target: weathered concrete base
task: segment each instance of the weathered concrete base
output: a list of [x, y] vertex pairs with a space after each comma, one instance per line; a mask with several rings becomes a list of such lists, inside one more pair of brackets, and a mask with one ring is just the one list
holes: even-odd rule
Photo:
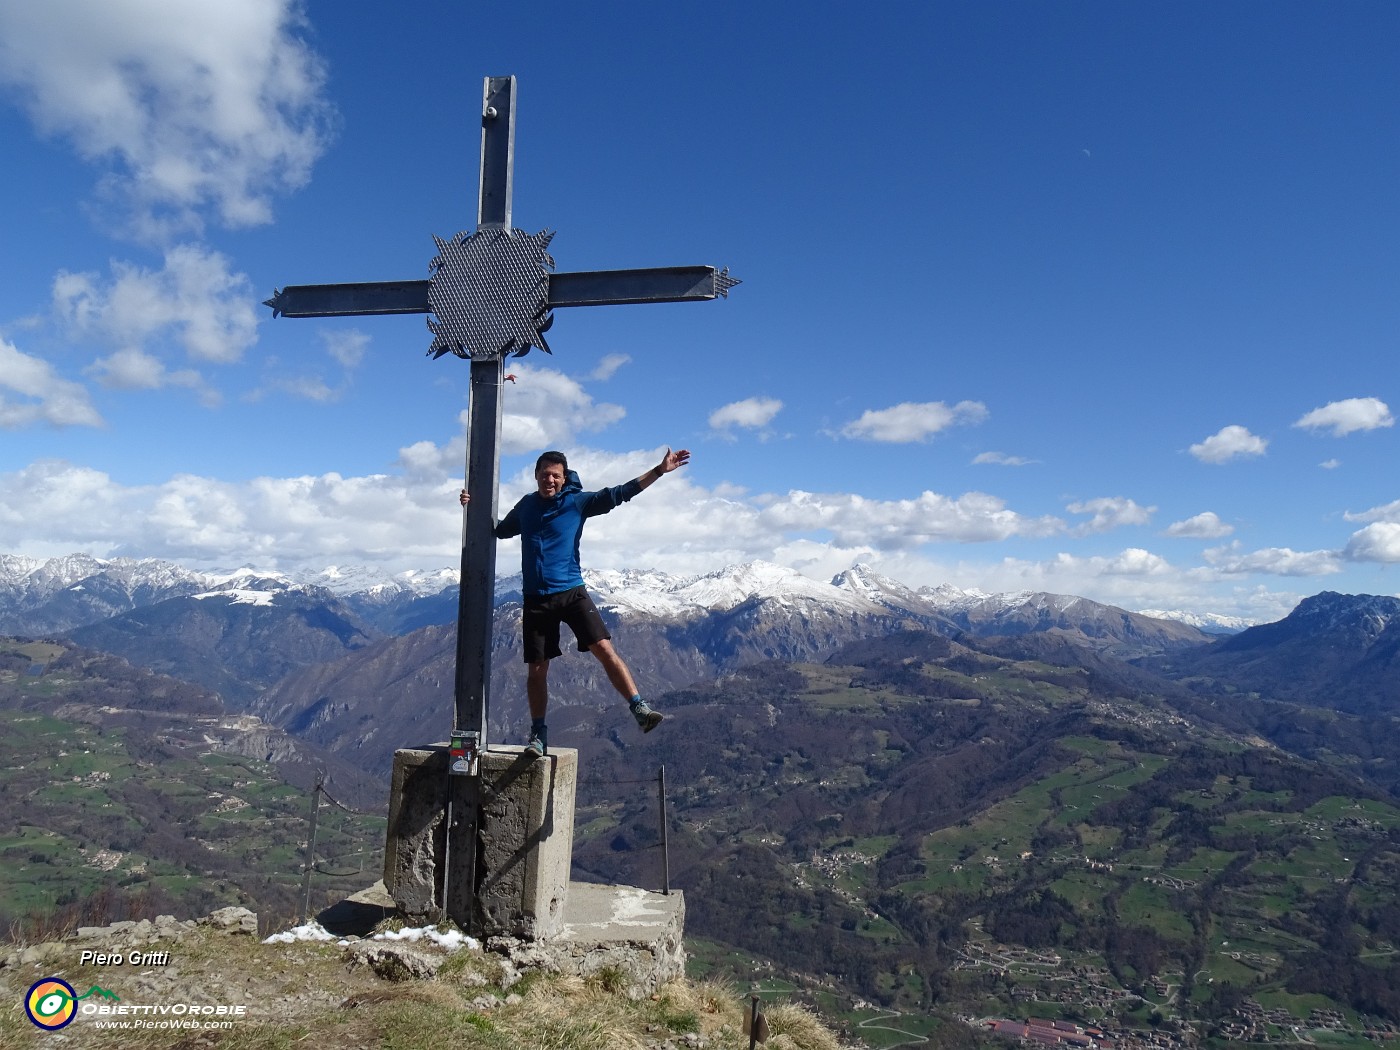
[[[637, 999], [652, 994], [665, 983], [684, 975], [684, 896], [678, 891], [665, 895], [631, 887], [571, 882], [564, 908], [563, 931], [546, 943], [502, 936], [489, 937], [485, 947], [504, 956], [517, 974], [536, 968], [587, 976], [609, 969], [622, 976], [627, 993]], [[317, 918], [331, 933], [366, 936], [394, 903], [381, 882], [323, 911]]]
[[[446, 743], [399, 750], [395, 753], [383, 880], [399, 911], [412, 922], [436, 922], [445, 914], [465, 929], [484, 937], [503, 935], [530, 940], [547, 940], [562, 933], [571, 859], [578, 753], [572, 749], [555, 749], [541, 760], [519, 747], [496, 746], [480, 755], [480, 777], [448, 776]], [[469, 832], [472, 812], [476, 814], [476, 835]], [[451, 827], [445, 817], [451, 803]]]
[[612, 966], [627, 977], [630, 993], [638, 997], [652, 994], [667, 981], [685, 976], [684, 928], [685, 912], [684, 895], [679, 891], [662, 894], [631, 887], [572, 882], [565, 911], [565, 928], [552, 946], [559, 950], [561, 969], [584, 976]]

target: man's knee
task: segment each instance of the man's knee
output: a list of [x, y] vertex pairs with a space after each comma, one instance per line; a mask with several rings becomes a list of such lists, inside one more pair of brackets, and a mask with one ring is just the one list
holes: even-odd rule
[[610, 640], [606, 639], [602, 639], [589, 646], [589, 651], [595, 655], [599, 660], [607, 660], [614, 657], [615, 653]]
[[527, 677], [538, 680], [546, 678], [549, 670], [549, 660], [543, 660], [541, 661], [532, 662], [527, 665]]

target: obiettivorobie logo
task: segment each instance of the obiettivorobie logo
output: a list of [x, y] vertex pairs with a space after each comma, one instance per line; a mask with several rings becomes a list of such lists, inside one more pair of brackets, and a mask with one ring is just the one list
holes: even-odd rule
[[239, 1019], [246, 1017], [248, 1007], [243, 1004], [225, 1004], [180, 1001], [151, 1004], [123, 1002], [118, 994], [95, 985], [79, 996], [71, 984], [58, 977], [47, 977], [32, 985], [25, 999], [26, 1015], [35, 1026], [48, 1031], [64, 1028], [79, 1015], [92, 1018], [99, 1027], [138, 1028], [229, 1028]]
[[94, 995], [106, 1000], [119, 1001], [119, 995], [95, 985], [79, 996], [72, 986], [60, 978], [51, 977], [42, 979], [31, 986], [25, 1000], [25, 1010], [30, 1021], [39, 1028], [47, 1030], [61, 1029], [71, 1023], [77, 1014], [77, 1002]]

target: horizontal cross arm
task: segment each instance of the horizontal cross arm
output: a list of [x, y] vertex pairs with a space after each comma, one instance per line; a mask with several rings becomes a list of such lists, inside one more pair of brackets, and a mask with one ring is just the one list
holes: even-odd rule
[[619, 304], [703, 301], [727, 296], [729, 288], [741, 282], [728, 275], [728, 270], [718, 271], [709, 265], [675, 267], [562, 273], [550, 274], [548, 304], [551, 308]]
[[[548, 307], [703, 301], [727, 296], [729, 289], [741, 281], [707, 265], [549, 274]], [[277, 291], [265, 304], [273, 309], [274, 317], [322, 317], [420, 313], [429, 313], [429, 280], [390, 282], [376, 282], [288, 286]]]
[[288, 286], [276, 291], [273, 297], [263, 303], [273, 309], [274, 316], [311, 317], [420, 313], [428, 313], [429, 280], [416, 281], [355, 283]]

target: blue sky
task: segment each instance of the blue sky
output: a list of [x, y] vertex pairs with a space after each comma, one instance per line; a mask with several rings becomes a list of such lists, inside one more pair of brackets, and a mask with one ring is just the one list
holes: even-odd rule
[[924, 3], [749, 5], [564, 4], [249, 0], [0, 0], [0, 141], [6, 161], [0, 232], [0, 553], [155, 556], [198, 567], [372, 565], [395, 571], [456, 564], [467, 364], [429, 358], [423, 317], [274, 321], [260, 302], [281, 284], [426, 278], [433, 242], [474, 225], [482, 77], [519, 77], [514, 224], [557, 231], [551, 250], [561, 271], [702, 263], [728, 267], [744, 281], [724, 303], [558, 310], [550, 346], [509, 364], [501, 509], [529, 487], [528, 466], [543, 447], [564, 448], [591, 488], [642, 472], [668, 445], [692, 449], [693, 464], [588, 530], [584, 564], [697, 573], [760, 558], [824, 578], [859, 560], [908, 583], [1079, 594], [1135, 609], [1185, 609], [1275, 620], [1308, 593], [1400, 591], [1395, 357], [1400, 329], [1398, 8], [1391, 3]]

